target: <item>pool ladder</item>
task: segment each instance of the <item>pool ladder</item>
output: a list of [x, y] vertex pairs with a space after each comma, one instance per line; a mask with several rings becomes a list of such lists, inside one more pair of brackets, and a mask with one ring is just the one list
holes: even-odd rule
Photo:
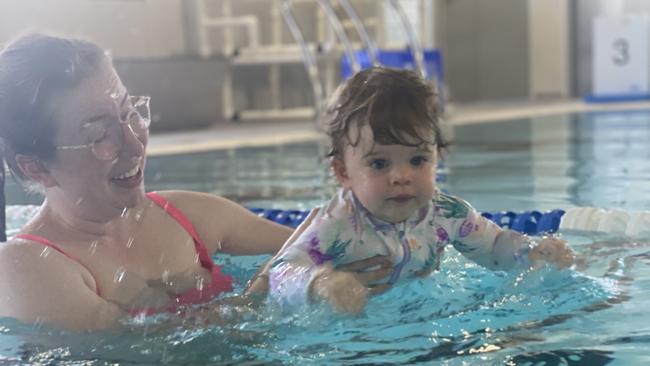
[[[223, 117], [227, 119], [313, 119], [318, 122], [321, 116], [321, 105], [325, 96], [334, 88], [336, 81], [334, 74], [338, 60], [335, 55], [337, 39], [354, 73], [362, 69], [354, 45], [345, 29], [352, 27], [356, 32], [373, 65], [378, 65], [377, 44], [370, 36], [363, 21], [381, 23], [375, 18], [362, 19], [350, 0], [263, 0], [271, 5], [271, 45], [260, 44], [260, 21], [255, 15], [233, 15], [233, 0], [219, 0], [221, 16], [208, 16], [207, 0], [197, 0], [198, 32], [199, 52], [204, 57], [210, 57], [213, 53], [209, 37], [209, 29], [222, 29], [224, 37], [223, 52], [229, 59], [232, 67], [240, 65], [270, 65], [269, 77], [271, 109], [234, 110], [233, 84], [231, 73], [226, 73], [222, 89]], [[314, 100], [313, 107], [281, 108], [280, 75], [280, 65], [303, 63], [309, 79]], [[427, 77], [422, 48], [416, 31], [398, 0], [383, 0], [383, 3], [397, 14], [408, 39], [408, 45], [415, 61], [415, 68], [422, 76]], [[299, 3], [313, 3], [317, 5], [319, 38], [316, 43], [308, 43], [295, 17], [294, 5]], [[235, 28], [244, 28], [248, 43], [247, 47], [235, 47], [233, 33]], [[281, 16], [295, 41], [294, 45], [283, 44]], [[325, 58], [326, 78], [323, 83], [318, 60]], [[340, 18], [333, 3], [338, 3], [347, 18], [347, 22]], [[320, 31], [324, 26], [323, 15], [329, 26], [326, 33]], [[377, 1], [380, 10], [382, 1]]]

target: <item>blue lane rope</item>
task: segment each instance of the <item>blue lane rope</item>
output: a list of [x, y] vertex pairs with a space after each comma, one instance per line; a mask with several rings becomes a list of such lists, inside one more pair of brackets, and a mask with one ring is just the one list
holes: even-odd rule
[[[505, 211], [492, 213], [483, 211], [482, 216], [494, 222], [501, 227], [530, 235], [538, 235], [557, 232], [561, 219], [565, 212], [564, 210], [557, 209], [548, 212], [532, 211], [528, 211], [517, 213], [510, 211]], [[307, 217], [310, 211], [294, 210], [268, 209], [258, 208], [251, 208], [250, 210], [259, 216], [284, 225], [295, 228]]]

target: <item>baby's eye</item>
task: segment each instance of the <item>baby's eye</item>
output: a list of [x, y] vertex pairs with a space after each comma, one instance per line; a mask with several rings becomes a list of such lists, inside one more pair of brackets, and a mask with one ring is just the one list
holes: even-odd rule
[[375, 159], [370, 162], [370, 166], [372, 169], [379, 170], [386, 168], [388, 165], [388, 161], [385, 159]]
[[419, 166], [424, 165], [427, 161], [428, 163], [428, 158], [424, 156], [417, 156], [410, 159], [410, 161], [411, 165], [415, 166]]

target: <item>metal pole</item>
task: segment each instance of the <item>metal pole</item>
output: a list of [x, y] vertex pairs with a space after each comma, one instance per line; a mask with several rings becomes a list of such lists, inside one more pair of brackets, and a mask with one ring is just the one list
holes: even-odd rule
[[323, 10], [337, 36], [339, 40], [342, 44], [344, 48], [344, 51], [350, 63], [353, 73], [355, 73], [361, 70], [360, 65], [356, 57], [354, 50], [350, 41], [345, 32], [344, 28], [334, 10], [328, 0], [316, 0], [319, 4]]
[[282, 14], [289, 29], [294, 39], [297, 43], [302, 51], [304, 64], [309, 78], [311, 82], [314, 99], [315, 118], [318, 125], [320, 123], [322, 114], [321, 109], [321, 104], [323, 100], [323, 89], [319, 74], [318, 65], [314, 55], [309, 48], [305, 40], [301, 30], [295, 19], [293, 12], [291, 0], [282, 0], [281, 7]]
[[416, 70], [423, 78], [427, 78], [427, 71], [424, 62], [424, 54], [418, 37], [406, 13], [398, 0], [387, 0], [388, 4], [395, 10], [401, 22], [403, 27], [406, 32], [409, 44], [410, 50], [414, 58]]
[[362, 21], [357, 12], [349, 0], [339, 0], [339, 2], [342, 6], [345, 11], [352, 22], [367, 50], [369, 54], [371, 62], [375, 66], [379, 64], [378, 59], [378, 52], [377, 47], [375, 43], [370, 37]]

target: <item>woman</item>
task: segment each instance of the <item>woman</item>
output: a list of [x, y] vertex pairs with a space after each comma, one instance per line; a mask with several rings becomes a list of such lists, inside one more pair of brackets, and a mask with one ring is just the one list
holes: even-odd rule
[[[3, 140], [5, 159], [14, 175], [40, 189], [46, 198], [40, 210], [15, 237], [0, 247], [0, 316], [74, 330], [92, 330], [113, 327], [121, 317], [132, 314], [174, 311], [179, 305], [204, 303], [231, 289], [231, 278], [223, 274], [210, 258], [214, 254], [252, 255], [276, 252], [292, 233], [290, 229], [258, 217], [233, 202], [213, 195], [182, 191], [170, 191], [145, 194], [143, 176], [149, 123], [148, 98], [130, 96], [103, 50], [88, 42], [31, 34], [11, 42], [0, 54], [0, 136]], [[368, 262], [363, 268], [376, 264]]]

